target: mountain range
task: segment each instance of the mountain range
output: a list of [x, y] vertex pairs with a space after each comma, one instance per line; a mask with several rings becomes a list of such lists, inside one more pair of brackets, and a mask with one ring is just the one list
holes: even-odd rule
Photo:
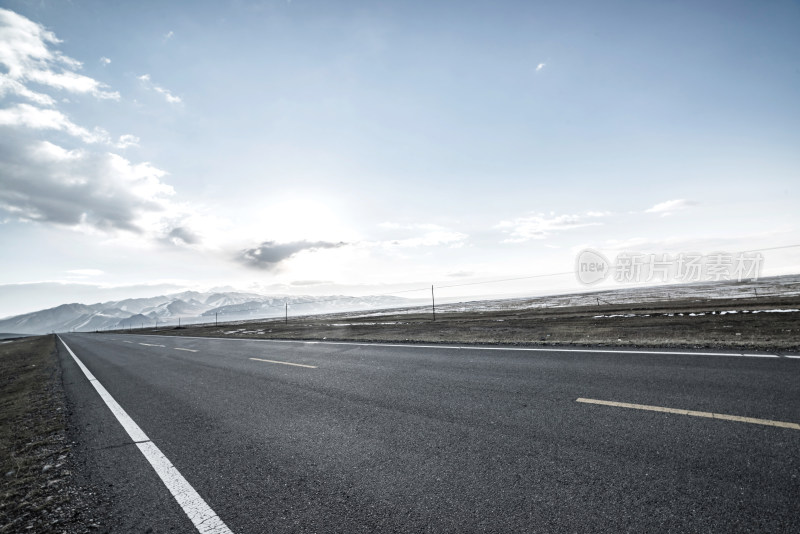
[[300, 315], [397, 307], [407, 305], [409, 301], [400, 297], [384, 296], [368, 296], [360, 297], [338, 296], [313, 297], [307, 296], [270, 296], [240, 292], [206, 292], [187, 291], [181, 293], [92, 304], [73, 303], [7, 318], [0, 321], [0, 331], [18, 334], [42, 334], [52, 332], [89, 331], [174, 325], [230, 321], [283, 316], [288, 308], [288, 314]]

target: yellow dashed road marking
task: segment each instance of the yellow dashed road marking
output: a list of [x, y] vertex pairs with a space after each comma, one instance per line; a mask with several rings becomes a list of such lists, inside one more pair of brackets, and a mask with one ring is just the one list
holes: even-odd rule
[[730, 415], [664, 407], [636, 404], [583, 398], [579, 398], [575, 401], [582, 403], [594, 404], [617, 407], [635, 409], [701, 417], [734, 421], [800, 430], [800, 424], [795, 423]]

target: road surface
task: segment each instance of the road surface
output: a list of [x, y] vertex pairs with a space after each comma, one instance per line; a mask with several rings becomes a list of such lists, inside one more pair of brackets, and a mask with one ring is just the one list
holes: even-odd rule
[[[800, 359], [792, 357], [582, 350], [528, 350], [215, 339], [107, 334], [64, 334], [58, 344], [73, 431], [84, 476], [112, 496], [115, 532], [224, 532], [194, 524], [180, 499], [192, 501], [182, 489], [171, 490], [144, 451], [154, 447], [174, 467], [167, 476], [178, 476], [216, 517], [209, 524], [238, 533], [289, 532], [490, 532], [800, 531]], [[135, 440], [97, 392], [98, 383], [145, 436]]]

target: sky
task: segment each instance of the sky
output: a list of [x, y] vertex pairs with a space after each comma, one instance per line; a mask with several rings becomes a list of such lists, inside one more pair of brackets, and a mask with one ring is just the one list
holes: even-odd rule
[[[658, 253], [740, 251], [800, 244], [800, 3], [787, 1], [541, 2], [406, 1], [124, 2], [78, 1], [2, 2], [0, 23], [0, 318], [69, 302], [86, 303], [194, 289], [225, 288], [279, 295], [381, 294], [438, 285], [443, 298], [533, 295], [582, 289], [575, 276], [558, 276], [464, 286], [460, 284], [568, 272], [580, 251], [590, 247], [611, 257], [624, 250]], [[762, 275], [800, 273], [800, 248], [765, 251]]]

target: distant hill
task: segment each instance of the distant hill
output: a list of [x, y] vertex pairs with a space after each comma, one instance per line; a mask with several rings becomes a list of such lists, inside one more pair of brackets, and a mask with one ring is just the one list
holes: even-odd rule
[[23, 334], [33, 335], [54, 332], [79, 331], [91, 331], [120, 328], [139, 328], [144, 326], [177, 325], [179, 320], [184, 324], [210, 322], [217, 318], [221, 321], [231, 321], [261, 317], [284, 316], [287, 301], [292, 314], [322, 313], [396, 307], [407, 305], [409, 301], [400, 297], [382, 296], [351, 297], [341, 296], [310, 297], [306, 296], [266, 296], [253, 293], [216, 291], [207, 293], [189, 291], [181, 293], [144, 298], [128, 299], [87, 305], [76, 302], [0, 320], [0, 332], [15, 332], [11, 336]]
[[30, 334], [9, 333], [0, 333], [0, 341], [5, 340], [17, 338], [24, 337], [28, 336]]
[[[288, 302], [290, 316], [408, 307], [419, 305], [421, 301], [390, 296], [371, 296], [357, 297], [337, 295], [325, 296], [268, 296], [245, 292], [212, 290], [206, 293], [192, 291], [146, 298], [127, 299], [89, 305], [74, 303], [0, 320], [0, 332], [14, 332], [4, 336], [35, 335], [53, 332], [86, 331], [121, 329], [188, 324], [234, 321], [283, 316]], [[634, 286], [623, 288], [592, 288], [587, 291], [534, 297], [498, 298], [485, 297], [466, 302], [454, 299], [437, 299], [437, 308], [444, 312], [507, 310], [513, 308], [577, 306], [607, 303], [644, 302], [688, 298], [705, 299], [789, 296], [800, 294], [800, 275], [783, 275], [739, 282], [732, 281], [704, 282], [655, 286]]]

